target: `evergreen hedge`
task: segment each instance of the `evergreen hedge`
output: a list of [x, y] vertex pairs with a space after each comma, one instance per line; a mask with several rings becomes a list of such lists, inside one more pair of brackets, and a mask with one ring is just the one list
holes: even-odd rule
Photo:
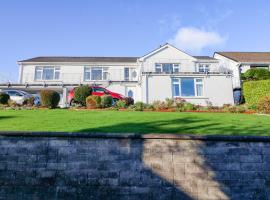
[[92, 91], [92, 88], [88, 85], [82, 85], [84, 86], [80, 86], [76, 88], [75, 89], [74, 95], [74, 99], [77, 103], [81, 103], [82, 105], [86, 105], [86, 98], [91, 95]]
[[0, 104], [7, 104], [9, 99], [10, 99], [10, 96], [7, 94], [3, 92], [0, 92]]
[[40, 93], [41, 101], [41, 105], [45, 107], [51, 108], [55, 108], [57, 107], [60, 100], [60, 95], [56, 91], [50, 90], [42, 90]]
[[245, 100], [246, 103], [251, 106], [256, 106], [262, 97], [266, 96], [270, 96], [270, 80], [262, 80], [258, 81], [247, 81], [243, 83], [243, 92]]

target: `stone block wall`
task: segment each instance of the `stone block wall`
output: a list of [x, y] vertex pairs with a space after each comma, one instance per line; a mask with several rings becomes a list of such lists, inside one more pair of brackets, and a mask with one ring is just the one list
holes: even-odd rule
[[173, 135], [110, 135], [88, 134], [18, 133], [0, 133], [0, 199], [141, 199], [168, 199], [195, 200], [199, 199], [203, 200], [210, 199], [217, 200], [224, 199], [270, 199], [270, 139], [253, 137], [193, 137]]

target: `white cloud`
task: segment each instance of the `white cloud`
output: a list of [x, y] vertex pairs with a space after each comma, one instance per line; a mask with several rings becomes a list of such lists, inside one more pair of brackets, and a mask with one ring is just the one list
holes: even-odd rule
[[183, 27], [177, 30], [177, 32], [173, 38], [169, 40], [169, 44], [170, 43], [183, 50], [193, 53], [200, 53], [204, 48], [209, 47], [214, 47], [219, 46], [225, 43], [226, 39], [226, 38], [221, 36], [219, 33], [212, 31], [207, 31], [193, 27]]

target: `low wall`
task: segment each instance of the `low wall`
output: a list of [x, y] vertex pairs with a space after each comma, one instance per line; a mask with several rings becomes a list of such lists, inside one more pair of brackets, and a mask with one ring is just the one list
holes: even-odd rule
[[0, 135], [0, 199], [141, 199], [179, 199], [183, 200], [204, 199], [270, 199], [270, 138], [266, 137], [205, 137], [170, 135], [141, 135], [70, 133], [1, 133]]

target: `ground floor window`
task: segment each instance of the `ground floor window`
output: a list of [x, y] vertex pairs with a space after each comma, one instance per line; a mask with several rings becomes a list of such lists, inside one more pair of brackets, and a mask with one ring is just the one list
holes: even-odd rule
[[35, 80], [59, 80], [60, 76], [60, 67], [49, 67], [51, 66], [41, 67], [37, 66], [35, 69]]
[[186, 77], [184, 78], [173, 78], [172, 81], [173, 93], [173, 97], [198, 97], [203, 96], [203, 89], [204, 91], [203, 83], [203, 79], [199, 78], [192, 78]]
[[107, 80], [108, 78], [108, 73], [107, 68], [101, 67], [85, 67], [84, 70], [84, 80], [86, 81], [90, 81], [90, 80], [94, 81], [103, 80]]

